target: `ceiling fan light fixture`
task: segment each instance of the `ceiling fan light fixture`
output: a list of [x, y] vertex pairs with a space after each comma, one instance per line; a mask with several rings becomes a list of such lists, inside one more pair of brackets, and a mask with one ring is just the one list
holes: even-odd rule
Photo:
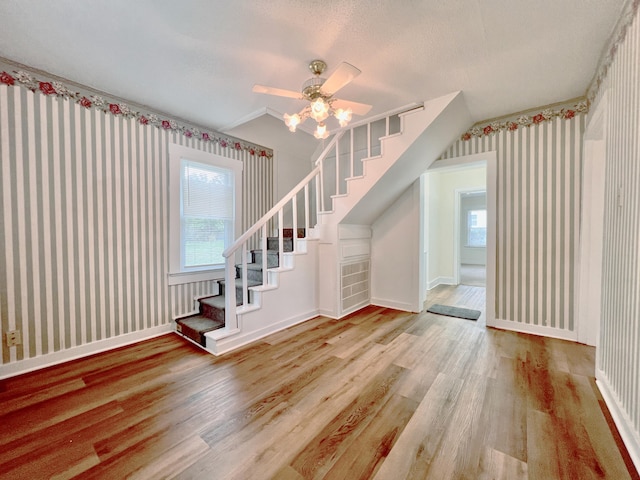
[[319, 97], [310, 104], [311, 111], [310, 114], [312, 118], [318, 122], [323, 122], [329, 115], [329, 104], [321, 97]]
[[296, 114], [290, 115], [285, 113], [284, 116], [284, 120], [286, 125], [292, 133], [296, 131], [296, 127], [302, 122], [300, 115]]
[[340, 127], [345, 127], [351, 121], [352, 117], [352, 113], [351, 109], [337, 109], [334, 113], [335, 118], [339, 121]]
[[[329, 133], [324, 121], [331, 116], [335, 117], [341, 128], [346, 127], [351, 120], [354, 112], [359, 115], [365, 115], [371, 109], [370, 105], [336, 99], [332, 96], [361, 73], [356, 67], [344, 62], [326, 79], [320, 76], [326, 70], [326, 63], [321, 60], [314, 60], [308, 66], [314, 76], [306, 81], [303, 85], [301, 93], [293, 91], [259, 85], [254, 85], [253, 92], [305, 100], [309, 103], [296, 114], [283, 114], [284, 122], [291, 132], [295, 132], [298, 125], [302, 124], [307, 118], [313, 118], [318, 125], [313, 135], [320, 140], [328, 137]], [[348, 108], [334, 108], [334, 104], [343, 106]]]
[[329, 135], [329, 133], [326, 126], [323, 122], [320, 122], [317, 126], [316, 130], [314, 133], [314, 137], [317, 139], [326, 139]]

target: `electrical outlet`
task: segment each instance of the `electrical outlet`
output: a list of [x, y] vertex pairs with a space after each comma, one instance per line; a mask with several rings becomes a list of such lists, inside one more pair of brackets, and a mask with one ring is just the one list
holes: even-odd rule
[[8, 347], [16, 346], [21, 344], [21, 334], [20, 330], [12, 330], [14, 331], [10, 331], [6, 332], [6, 342]]

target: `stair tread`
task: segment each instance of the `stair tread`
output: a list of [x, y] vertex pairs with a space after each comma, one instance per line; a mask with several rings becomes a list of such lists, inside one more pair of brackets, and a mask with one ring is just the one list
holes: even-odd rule
[[[247, 270], [254, 270], [259, 271], [257, 270], [262, 270], [262, 263], [247, 263], [246, 266], [247, 266]], [[242, 264], [236, 264], [237, 269], [238, 268], [242, 268]]]
[[202, 304], [208, 305], [214, 307], [222, 309], [224, 309], [225, 305], [225, 299], [224, 295], [217, 295], [213, 296], [204, 298], [200, 298], [199, 301]]
[[[247, 287], [251, 287], [259, 285], [263, 284], [259, 281], [255, 281], [247, 279]], [[242, 279], [240, 278], [236, 278], [235, 281], [236, 287], [242, 287]], [[218, 283], [222, 284], [226, 284], [226, 280], [222, 279], [223, 280], [218, 280]]]
[[208, 332], [223, 327], [225, 324], [202, 315], [193, 315], [193, 316], [182, 318], [175, 321], [180, 324], [184, 327], [187, 327], [192, 330], [197, 332], [202, 333]]

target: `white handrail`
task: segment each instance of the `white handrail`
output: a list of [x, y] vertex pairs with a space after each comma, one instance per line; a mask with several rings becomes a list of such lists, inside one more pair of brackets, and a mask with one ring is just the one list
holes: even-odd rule
[[330, 132], [332, 134], [337, 134], [345, 130], [351, 129], [360, 126], [368, 124], [373, 123], [378, 120], [401, 114], [408, 113], [413, 110], [421, 109], [425, 104], [415, 102], [386, 112], [381, 114], [363, 119], [356, 122], [350, 123], [346, 126], [342, 127]]
[[316, 167], [292, 190], [264, 215], [250, 228], [243, 234], [230, 246], [223, 251], [223, 255], [226, 259], [238, 249], [240, 245], [248, 240], [281, 209], [320, 172], [320, 168]]
[[346, 129], [338, 132], [334, 135], [329, 143], [323, 150], [319, 156], [315, 163], [316, 163], [317, 166], [320, 162], [322, 162], [329, 152], [331, 148], [332, 148], [336, 145], [338, 141], [344, 134], [346, 130]]

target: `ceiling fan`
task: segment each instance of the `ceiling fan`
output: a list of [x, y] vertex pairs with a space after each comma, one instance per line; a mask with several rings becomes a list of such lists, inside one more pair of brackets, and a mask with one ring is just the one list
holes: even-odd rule
[[310, 117], [317, 121], [317, 126], [314, 136], [319, 139], [327, 138], [329, 134], [324, 121], [331, 115], [337, 119], [341, 127], [346, 126], [351, 119], [353, 114], [360, 115], [366, 115], [373, 106], [366, 104], [334, 98], [334, 94], [349, 83], [362, 72], [349, 63], [344, 62], [326, 79], [321, 76], [327, 66], [323, 60], [314, 60], [309, 64], [309, 68], [314, 75], [303, 84], [301, 92], [294, 91], [260, 85], [254, 85], [253, 92], [306, 100], [310, 103], [298, 113], [284, 115], [284, 120], [290, 131], [295, 132], [297, 126]]

